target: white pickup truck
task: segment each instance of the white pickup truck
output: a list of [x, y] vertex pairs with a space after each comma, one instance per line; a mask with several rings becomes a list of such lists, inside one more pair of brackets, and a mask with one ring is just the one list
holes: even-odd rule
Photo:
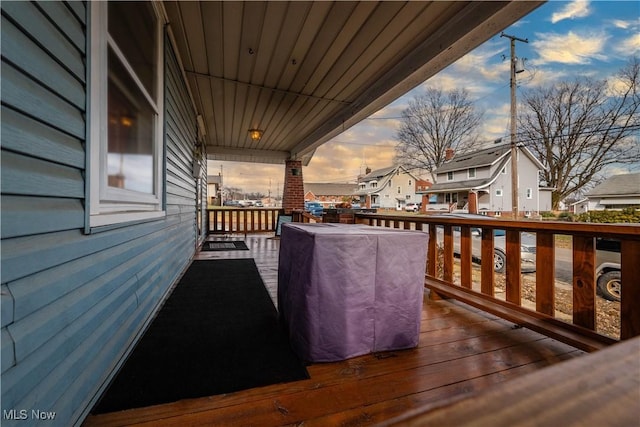
[[603, 298], [613, 301], [620, 301], [621, 289], [620, 243], [619, 240], [600, 238], [596, 238], [596, 265], [597, 291]]

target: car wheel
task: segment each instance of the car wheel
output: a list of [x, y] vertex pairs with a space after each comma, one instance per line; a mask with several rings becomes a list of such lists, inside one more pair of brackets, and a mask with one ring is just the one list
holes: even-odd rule
[[597, 286], [600, 293], [605, 299], [612, 301], [620, 301], [621, 293], [621, 275], [620, 271], [609, 271], [599, 276], [597, 282]]
[[506, 258], [505, 254], [501, 252], [496, 250], [495, 252], [494, 250], [494, 271], [498, 273], [501, 273], [505, 271], [506, 262]]

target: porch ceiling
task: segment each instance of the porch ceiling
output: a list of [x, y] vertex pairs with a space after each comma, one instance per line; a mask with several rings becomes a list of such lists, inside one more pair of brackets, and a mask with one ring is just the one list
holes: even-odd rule
[[[259, 2], [165, 1], [164, 5], [197, 111], [204, 120], [208, 159], [282, 164], [287, 159], [298, 159], [307, 165], [316, 148], [405, 93], [537, 7], [544, 2], [451, 1], [315, 2]], [[265, 130], [260, 141], [252, 141], [247, 130], [254, 128]]]

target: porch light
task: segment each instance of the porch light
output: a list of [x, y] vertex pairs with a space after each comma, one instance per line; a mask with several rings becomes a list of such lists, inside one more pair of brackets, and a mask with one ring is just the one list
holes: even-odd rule
[[251, 138], [253, 141], [257, 141], [260, 140], [264, 132], [263, 130], [259, 129], [249, 129], [249, 134]]

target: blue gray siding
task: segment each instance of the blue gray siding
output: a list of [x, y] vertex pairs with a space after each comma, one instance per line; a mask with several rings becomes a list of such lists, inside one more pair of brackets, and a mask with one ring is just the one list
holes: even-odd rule
[[[93, 234], [85, 234], [85, 152], [87, 89], [86, 62], [87, 11], [83, 2], [2, 2], [2, 139], [1, 200], [2, 206], [1, 311], [2, 411], [40, 409], [56, 413], [56, 425], [69, 425], [80, 422], [192, 257], [198, 239], [196, 217], [196, 183], [192, 170], [192, 147], [196, 139], [196, 121], [178, 65], [167, 42], [165, 117], [166, 139], [166, 217], [160, 220], [122, 227]], [[2, 425], [23, 424], [3, 418]]]

